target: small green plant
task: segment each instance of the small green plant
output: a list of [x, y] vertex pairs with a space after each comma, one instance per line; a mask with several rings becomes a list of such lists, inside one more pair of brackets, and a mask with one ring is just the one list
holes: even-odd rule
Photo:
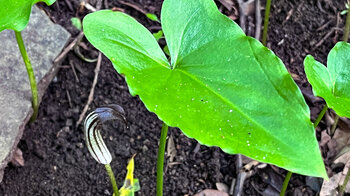
[[157, 15], [150, 13], [146, 13], [146, 17], [153, 21], [160, 23], [160, 21], [157, 16]]
[[44, 2], [48, 5], [54, 4], [55, 0], [9, 0], [0, 0], [0, 32], [6, 29], [10, 29], [14, 31], [18, 45], [20, 51], [25, 65], [26, 67], [30, 83], [32, 94], [32, 98], [33, 114], [30, 120], [32, 123], [36, 119], [38, 112], [39, 103], [38, 102], [38, 97], [37, 86], [33, 69], [30, 62], [29, 58], [22, 39], [21, 31], [27, 26], [29, 19], [32, 7], [35, 3], [40, 2]]
[[[338, 42], [330, 52], [327, 59], [327, 68], [321, 63], [317, 61], [310, 55], [307, 56], [304, 61], [306, 75], [312, 87], [315, 96], [322, 97], [326, 102], [324, 109], [330, 108], [334, 110], [337, 115], [344, 117], [350, 118], [350, 60], [350, 44], [346, 42]], [[344, 184], [340, 187], [340, 195], [343, 195], [346, 185], [348, 182], [350, 174], [350, 170], [349, 169], [346, 180], [344, 180]]]
[[78, 30], [81, 31], [82, 30], [82, 26], [81, 21], [80, 19], [76, 17], [72, 17], [71, 20], [72, 25]]
[[324, 166], [315, 135], [313, 125], [310, 120], [310, 112], [300, 91], [280, 59], [272, 52], [256, 40], [245, 35], [239, 26], [230, 19], [219, 12], [213, 0], [164, 0], [161, 16], [162, 28], [169, 49], [171, 62], [169, 62], [152, 34], [134, 19], [123, 13], [106, 10], [93, 13], [86, 16], [83, 21], [84, 32], [88, 40], [109, 58], [118, 72], [124, 75], [132, 95], [138, 95], [149, 111], [156, 113], [163, 122], [157, 165], [157, 196], [162, 195], [162, 186], [164, 147], [168, 126], [179, 127], [188, 137], [197, 139], [201, 144], [212, 146], [218, 146], [224, 151], [231, 154], [243, 154], [259, 161], [273, 164], [296, 173], [327, 178]]
[[318, 96], [324, 98], [328, 107], [333, 109], [339, 116], [350, 117], [350, 63], [349, 65], [350, 57], [350, 44], [343, 42], [338, 42], [333, 49], [329, 53], [326, 67], [321, 63], [317, 61], [310, 55], [306, 57], [304, 62], [306, 75], [309, 81], [312, 86], [315, 96]]
[[133, 196], [135, 192], [139, 190], [140, 188], [138, 180], [133, 178], [134, 162], [134, 155], [131, 159], [127, 167], [127, 175], [123, 186], [119, 191], [116, 181], [115, 176], [110, 165], [112, 158], [110, 153], [103, 140], [100, 132], [102, 128], [102, 123], [111, 120], [122, 120], [127, 126], [127, 121], [125, 117], [125, 113], [122, 107], [115, 104], [111, 104], [105, 107], [97, 108], [86, 117], [84, 124], [84, 132], [86, 144], [90, 153], [95, 160], [100, 163], [105, 165], [106, 170], [111, 182], [115, 196]]
[[[332, 95], [328, 94], [335, 91], [328, 91], [331, 89], [325, 89], [329, 87], [331, 88], [332, 84], [327, 83], [331, 86], [326, 87], [327, 84], [321, 84], [330, 77], [330, 73], [327, 68], [326, 68], [320, 63], [316, 61], [312, 56], [308, 55], [304, 60], [305, 70], [307, 76], [310, 83], [312, 84], [314, 93], [317, 96], [323, 97], [324, 95], [328, 97], [334, 97], [332, 98], [326, 98], [330, 101], [335, 101], [336, 94]], [[345, 4], [346, 10], [341, 11], [341, 15], [342, 15], [347, 14], [346, 22], [344, 29], [343, 39], [344, 43], [348, 40], [350, 28], [350, 14], [348, 14], [350, 10], [349, 1]], [[316, 119], [314, 123], [314, 127], [316, 128], [320, 122], [324, 115], [328, 109], [327, 102]], [[286, 190], [292, 173], [291, 171], [288, 171], [281, 192], [280, 196], [284, 196]], [[333, 134], [339, 119], [339, 115], [337, 113], [335, 119], [330, 132]], [[334, 66], [336, 60], [333, 60], [332, 64], [329, 69], [337, 69], [341, 67]], [[341, 58], [341, 55], [339, 55], [335, 58]], [[344, 187], [348, 181], [344, 181]], [[340, 48], [344, 48], [346, 47], [337, 46]], [[340, 49], [345, 51], [349, 49], [347, 49]], [[345, 102], [340, 101], [342, 105]], [[337, 50], [335, 46], [334, 51]], [[345, 63], [343, 66], [347, 66]], [[320, 73], [322, 75], [316, 75]], [[341, 45], [340, 41], [338, 44]], [[324, 78], [321, 76], [325, 76]], [[318, 81], [316, 80], [321, 79]], [[345, 62], [340, 62], [343, 63]]]
[[348, 13], [349, 5], [350, 4], [349, 0], [348, 0], [346, 4], [345, 2], [345, 8], [347, 9], [343, 10], [342, 10], [340, 14], [342, 15], [346, 15]]

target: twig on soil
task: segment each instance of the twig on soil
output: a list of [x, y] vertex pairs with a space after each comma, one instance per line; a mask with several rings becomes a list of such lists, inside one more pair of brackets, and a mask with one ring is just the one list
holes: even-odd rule
[[128, 6], [140, 12], [145, 15], [147, 14], [147, 12], [139, 6], [135, 4], [119, 0], [118, 2], [119, 2], [124, 5]]
[[69, 63], [72, 69], [74, 75], [77, 82], [80, 82], [78, 77], [74, 66], [72, 60], [71, 62], [71, 59]]
[[229, 195], [233, 195], [235, 189], [236, 179], [237, 178], [233, 178], [231, 184], [229, 192]]
[[[65, 0], [66, 5], [68, 6], [69, 10], [73, 12], [74, 10], [72, 5], [70, 1], [71, 0]], [[58, 3], [58, 2], [57, 1], [57, 3]]]
[[73, 108], [71, 100], [71, 98], [70, 94], [68, 90], [66, 90], [67, 97], [69, 104], [70, 108]]
[[234, 194], [232, 195], [239, 196], [240, 196], [242, 191], [244, 181], [246, 176], [245, 175], [246, 173], [241, 171], [242, 165], [243, 167], [242, 155], [240, 154], [237, 155], [236, 165], [236, 169], [238, 173], [235, 187], [234, 192]]
[[317, 29], [315, 30], [318, 31], [322, 31], [327, 27], [328, 27], [331, 22], [332, 24], [332, 20], [330, 20]]
[[76, 44], [84, 35], [84, 33], [82, 32], [69, 44], [63, 51], [54, 61], [54, 63], [57, 63], [63, 59], [67, 54]]
[[102, 6], [102, 1], [104, 0], [98, 0], [96, 4], [96, 10], [100, 10]]
[[289, 19], [290, 19], [293, 14], [294, 10], [292, 9], [290, 10], [289, 10], [285, 19], [282, 23], [283, 26]]
[[90, 4], [85, 1], [83, 1], [80, 3], [80, 7], [83, 8], [84, 7], [88, 10], [92, 12], [94, 12], [98, 10], [95, 8]]
[[328, 37], [334, 33], [335, 29], [336, 28], [332, 28], [320, 41], [319, 40], [315, 46], [315, 48], [316, 48], [322, 45], [324, 41], [328, 39]]
[[88, 95], [88, 100], [81, 114], [80, 115], [78, 120], [76, 124], [76, 127], [81, 123], [84, 118], [89, 107], [89, 106], [93, 100], [94, 93], [95, 87], [97, 83], [98, 77], [100, 70], [102, 58], [101, 52], [99, 52], [97, 63], [96, 67], [94, 71], [95, 75], [94, 78], [90, 92], [89, 97]]
[[62, 65], [58, 67], [61, 69], [67, 69], [72, 67], [69, 65]]
[[326, 13], [324, 14], [328, 14], [322, 7], [321, 2], [319, 1], [317, 1], [317, 6], [321, 12]]
[[109, 8], [108, 4], [108, 0], [105, 0], [104, 3], [105, 9], [108, 9]]
[[245, 25], [246, 18], [244, 12], [244, 4], [243, 0], [237, 0], [239, 7], [239, 12], [240, 22], [240, 26], [245, 33], [246, 31], [246, 23]]
[[260, 10], [260, 0], [256, 0], [255, 3], [255, 39], [260, 40], [261, 30], [261, 26], [262, 22]]

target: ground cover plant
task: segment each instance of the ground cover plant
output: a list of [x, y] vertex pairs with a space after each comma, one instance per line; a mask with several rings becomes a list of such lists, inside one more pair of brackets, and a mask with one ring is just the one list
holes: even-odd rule
[[[309, 81], [311, 84], [315, 95], [323, 98], [327, 102], [323, 110], [327, 110], [327, 108], [331, 108], [335, 111], [338, 116], [350, 118], [350, 68], [349, 64], [350, 58], [350, 45], [346, 42], [338, 42], [330, 52], [328, 56], [327, 63], [327, 67], [321, 63], [317, 61], [310, 54], [306, 57], [304, 62], [305, 66], [305, 72]], [[350, 169], [347, 174], [346, 180], [344, 180], [344, 184], [340, 187], [340, 195], [343, 195], [344, 191], [349, 179], [350, 173]]]
[[[314, 133], [314, 129], [310, 120], [309, 110], [298, 88], [288, 73], [283, 64], [273, 53], [256, 40], [245, 35], [237, 24], [220, 13], [212, 0], [190, 1], [180, 1], [166, 0], [163, 5], [161, 17], [162, 27], [170, 53], [171, 62], [168, 61], [152, 34], [135, 20], [121, 12], [107, 11], [98, 11], [85, 17], [83, 24], [85, 35], [90, 42], [110, 59], [118, 72], [124, 74], [132, 95], [138, 95], [148, 109], [156, 114], [164, 122], [161, 136], [159, 161], [163, 155], [164, 143], [167, 132], [167, 125], [178, 127], [188, 136], [194, 138], [203, 144], [210, 146], [218, 146], [226, 152], [233, 154], [240, 153], [260, 161], [270, 163], [301, 174], [327, 178]], [[162, 172], [162, 161], [159, 162], [157, 173]], [[158, 196], [162, 194], [161, 184], [157, 189]], [[301, 154], [301, 149], [309, 149]]]
[[54, 4], [55, 0], [21, 0], [17, 1], [0, 0], [0, 32], [6, 29], [10, 29], [14, 31], [18, 45], [20, 51], [25, 65], [26, 67], [30, 83], [32, 94], [32, 98], [33, 114], [30, 120], [33, 121], [37, 118], [39, 104], [38, 101], [38, 93], [37, 86], [33, 69], [30, 62], [22, 37], [21, 32], [28, 24], [31, 11], [33, 5], [38, 2], [44, 2], [48, 5]]

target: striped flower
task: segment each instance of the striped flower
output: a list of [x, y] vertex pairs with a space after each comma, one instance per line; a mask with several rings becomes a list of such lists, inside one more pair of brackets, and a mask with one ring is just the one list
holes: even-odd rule
[[115, 120], [113, 119], [122, 120], [127, 126], [127, 122], [125, 117], [125, 113], [122, 107], [118, 105], [114, 104], [109, 105], [104, 107], [97, 108], [86, 117], [84, 124], [84, 132], [85, 136], [86, 144], [90, 153], [95, 160], [100, 163], [104, 164], [108, 164], [112, 161], [112, 157], [102, 138], [100, 132], [102, 128], [102, 123], [109, 120]]

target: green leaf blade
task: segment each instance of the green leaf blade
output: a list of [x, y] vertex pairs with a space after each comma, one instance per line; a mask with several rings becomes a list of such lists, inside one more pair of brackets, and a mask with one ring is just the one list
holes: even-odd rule
[[4, 0], [0, 0], [0, 32], [6, 29], [9, 29], [17, 31], [21, 31], [27, 26], [29, 19], [32, 7], [32, 6], [38, 2], [44, 2], [48, 5], [54, 4], [55, 0]]
[[[163, 5], [162, 14], [163, 29], [170, 52], [172, 61], [172, 67], [161, 54], [150, 56], [135, 55], [129, 48], [110, 41], [107, 37], [113, 37], [117, 38], [121, 36], [120, 30], [111, 29], [105, 34], [98, 34], [103, 27], [106, 31], [106, 25], [111, 23], [107, 20], [130, 22], [119, 15], [100, 17], [101, 26], [96, 25], [97, 12], [86, 17], [83, 22], [85, 34], [90, 42], [110, 58], [118, 72], [125, 75], [131, 93], [139, 96], [144, 103], [148, 110], [157, 114], [160, 119], [171, 126], [178, 127], [189, 137], [194, 138], [203, 144], [210, 146], [218, 146], [228, 153], [235, 154], [240, 153], [260, 161], [273, 164], [301, 174], [327, 178], [312, 124], [309, 118], [310, 113], [300, 91], [288, 73], [281, 60], [259, 42], [246, 36], [237, 25], [219, 12], [212, 0], [187, 1], [183, 0], [166, 0]], [[137, 44], [130, 40], [126, 45], [143, 45], [151, 41], [150, 51], [158, 51], [157, 46], [160, 50], [153, 36], [147, 30], [142, 40], [137, 38]], [[126, 29], [139, 29], [141, 25], [134, 23]], [[151, 58], [160, 59], [161, 63], [155, 63]], [[178, 13], [185, 13], [177, 18]], [[141, 35], [128, 35], [137, 37]]]
[[328, 106], [334, 110], [339, 116], [347, 117], [350, 118], [350, 62], [350, 44], [343, 42], [338, 42], [333, 49], [329, 52], [327, 63], [328, 67], [326, 67], [322, 64], [318, 62], [311, 56], [307, 56], [304, 62], [306, 75], [309, 81], [312, 86], [315, 96], [318, 96], [324, 98]]

